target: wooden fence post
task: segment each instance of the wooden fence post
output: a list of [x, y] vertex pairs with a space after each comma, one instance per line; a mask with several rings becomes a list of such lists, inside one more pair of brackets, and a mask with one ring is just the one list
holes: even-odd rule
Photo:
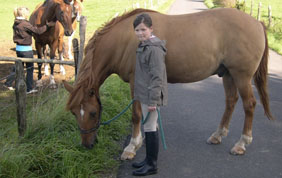
[[271, 27], [272, 25], [272, 14], [271, 5], [269, 5], [268, 8], [268, 14], [269, 22], [268, 27]]
[[263, 3], [259, 2], [258, 9], [257, 20], [260, 21], [261, 12], [261, 8], [262, 4]]
[[18, 131], [20, 136], [23, 136], [25, 132], [26, 128], [26, 92], [27, 92], [26, 88], [26, 84], [24, 78], [24, 71], [22, 62], [19, 60], [15, 62], [16, 72], [16, 81], [15, 79], [16, 87], [16, 91], [15, 89], [16, 97], [17, 115], [18, 127]]
[[153, 9], [153, 0], [150, 0], [150, 8]]
[[85, 40], [85, 36], [86, 30], [87, 20], [86, 16], [81, 16], [80, 19], [80, 29], [79, 33], [80, 37], [80, 41], [79, 54], [78, 63], [77, 68], [78, 66], [78, 73], [79, 71], [80, 65], [82, 61], [83, 57], [84, 48]]
[[74, 57], [75, 67], [75, 80], [77, 79], [78, 67], [79, 52], [79, 47], [78, 40], [79, 39], [75, 38], [72, 40], [73, 48]]

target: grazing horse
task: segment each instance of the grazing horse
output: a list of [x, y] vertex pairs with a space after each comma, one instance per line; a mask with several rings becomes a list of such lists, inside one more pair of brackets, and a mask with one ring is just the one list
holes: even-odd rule
[[[244, 154], [246, 150], [245, 145], [252, 143], [252, 124], [256, 102], [251, 83], [253, 78], [266, 115], [270, 120], [274, 119], [271, 115], [267, 88], [268, 44], [264, 25], [249, 15], [235, 9], [222, 8], [210, 10], [192, 14], [178, 15], [166, 15], [154, 11], [139, 9], [134, 10], [112, 20], [103, 27], [97, 30], [86, 46], [84, 59], [81, 65], [77, 80], [73, 86], [64, 81], [64, 86], [70, 94], [66, 107], [75, 115], [81, 132], [82, 144], [88, 148], [93, 148], [100, 122], [102, 106], [99, 97], [99, 89], [108, 76], [114, 73], [118, 74], [123, 81], [130, 82], [131, 96], [134, 96], [134, 75], [138, 42], [134, 32], [132, 23], [138, 14], [146, 12], [152, 17], [154, 30], [154, 34], [167, 42], [167, 52], [166, 59], [167, 77], [169, 83], [186, 83], [200, 81], [212, 75], [217, 74], [223, 77], [223, 85], [225, 89], [226, 105], [224, 114], [217, 130], [208, 138], [207, 142], [213, 144], [221, 143], [222, 137], [227, 135], [232, 113], [238, 98], [238, 91], [242, 99], [245, 116], [244, 128], [241, 137], [231, 150], [231, 154], [240, 155]], [[133, 125], [131, 141], [122, 154], [120, 159], [132, 159], [142, 144], [141, 127], [141, 107], [139, 101], [134, 101], [132, 117]]]
[[[45, 0], [42, 4], [37, 6], [30, 17], [30, 21], [33, 25], [42, 26], [46, 24], [46, 21], [57, 21], [55, 27], [51, 27], [48, 31], [40, 35], [34, 35], [36, 49], [38, 58], [42, 58], [43, 48], [48, 44], [50, 48], [50, 59], [54, 59], [55, 55], [55, 51], [58, 46], [58, 37], [61, 32], [57, 28], [59, 22], [64, 28], [64, 35], [69, 36], [73, 33], [72, 24], [72, 9], [70, 4], [73, 0]], [[50, 64], [51, 69], [51, 73], [50, 80], [51, 87], [55, 87], [55, 82], [53, 74], [54, 74], [54, 64]], [[41, 83], [42, 74], [41, 73], [41, 69], [42, 63], [38, 63], [38, 78], [39, 82], [37, 84]]]

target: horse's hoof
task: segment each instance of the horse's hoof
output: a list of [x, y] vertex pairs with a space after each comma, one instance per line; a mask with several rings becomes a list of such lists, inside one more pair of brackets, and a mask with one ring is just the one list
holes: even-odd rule
[[42, 80], [38, 80], [37, 82], [36, 80], [36, 87], [38, 87], [38, 88], [43, 86], [43, 84]]
[[208, 144], [215, 144], [216, 145], [221, 143], [221, 139], [218, 139], [212, 136], [210, 137], [209, 138], [207, 141]]
[[121, 156], [121, 160], [132, 160], [135, 156], [137, 154], [130, 152], [128, 152], [124, 151]]
[[237, 146], [235, 146], [231, 149], [230, 154], [235, 155], [244, 155], [246, 151], [244, 148]]

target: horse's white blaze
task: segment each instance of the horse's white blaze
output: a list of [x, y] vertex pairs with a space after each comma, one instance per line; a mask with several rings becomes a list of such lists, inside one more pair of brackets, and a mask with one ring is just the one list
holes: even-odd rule
[[83, 109], [83, 105], [81, 105], [80, 113], [81, 115], [82, 120], [83, 119], [85, 111]]
[[69, 59], [73, 59], [72, 50], [71, 52], [72, 46], [72, 40], [75, 33], [75, 30], [74, 30], [71, 36], [68, 37], [68, 53]]
[[76, 19], [79, 23], [80, 22], [80, 18], [81, 16], [79, 12], [77, 12], [77, 16]]

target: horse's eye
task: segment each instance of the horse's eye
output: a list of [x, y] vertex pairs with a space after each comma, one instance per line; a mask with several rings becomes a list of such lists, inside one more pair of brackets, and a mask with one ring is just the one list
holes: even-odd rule
[[90, 112], [90, 115], [93, 119], [95, 117], [96, 113], [97, 112]]

